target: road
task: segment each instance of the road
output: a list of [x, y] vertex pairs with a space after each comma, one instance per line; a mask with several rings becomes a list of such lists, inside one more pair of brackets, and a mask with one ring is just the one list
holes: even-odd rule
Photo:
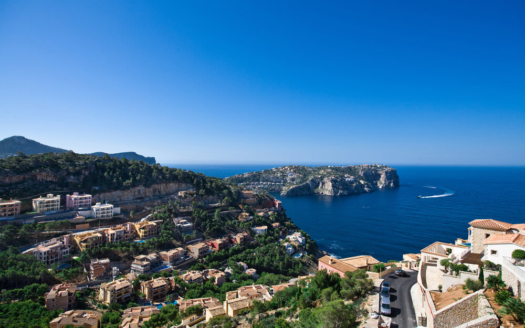
[[417, 272], [410, 271], [406, 271], [409, 276], [405, 277], [399, 277], [392, 274], [383, 280], [389, 282], [391, 286], [390, 297], [392, 313], [392, 328], [413, 328], [417, 327], [416, 315], [414, 309], [410, 291], [412, 286], [417, 282]]

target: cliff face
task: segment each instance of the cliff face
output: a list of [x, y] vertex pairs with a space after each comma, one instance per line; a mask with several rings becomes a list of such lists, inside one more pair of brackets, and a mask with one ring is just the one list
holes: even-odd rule
[[123, 202], [129, 202], [135, 200], [149, 200], [155, 197], [161, 196], [165, 196], [170, 194], [177, 193], [180, 191], [194, 190], [193, 185], [185, 183], [175, 182], [171, 183], [167, 183], [155, 184], [150, 187], [145, 187], [141, 186], [125, 190], [106, 192], [94, 195], [94, 201], [99, 202], [106, 202], [117, 204]]
[[367, 179], [350, 181], [344, 178], [324, 177], [316, 177], [312, 178], [305, 183], [282, 189], [281, 195], [304, 195], [315, 194], [335, 196], [342, 196], [356, 194], [367, 193], [382, 189], [393, 188], [399, 187], [399, 178], [395, 169], [389, 168], [378, 170], [366, 170], [361, 173]]

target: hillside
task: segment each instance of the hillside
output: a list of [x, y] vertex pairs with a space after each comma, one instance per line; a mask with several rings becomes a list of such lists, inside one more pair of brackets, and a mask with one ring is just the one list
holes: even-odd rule
[[[149, 164], [156, 164], [156, 160], [155, 157], [147, 157], [140, 155], [135, 152], [121, 152], [123, 153], [119, 153], [109, 154], [110, 157], [113, 157], [118, 159], [125, 158], [129, 160], [133, 160], [139, 161], [141, 160]], [[95, 152], [88, 155], [92, 155], [100, 157], [104, 156], [104, 152]]]
[[13, 136], [0, 141], [0, 158], [4, 158], [16, 155], [17, 152], [21, 152], [25, 154], [52, 153], [64, 153], [68, 150], [49, 146], [45, 145], [33, 140], [28, 139], [22, 136]]
[[[0, 141], [0, 159], [4, 159], [15, 155], [19, 152], [23, 153], [27, 155], [49, 153], [66, 153], [68, 150], [60, 148], [48, 146], [22, 136], [13, 136]], [[137, 161], [141, 160], [149, 164], [156, 164], [156, 161], [154, 157], [146, 157], [133, 152], [123, 152], [121, 153], [109, 154], [110, 157], [121, 158], [125, 158], [129, 160], [133, 159]], [[88, 155], [92, 155], [101, 157], [106, 153], [102, 152], [96, 152]]]
[[231, 182], [242, 185], [247, 189], [256, 190], [265, 190], [269, 192], [279, 192], [283, 195], [301, 195], [316, 194], [338, 196], [366, 193], [381, 189], [391, 188], [395, 188], [399, 187], [399, 178], [396, 170], [388, 166], [375, 164], [370, 165], [345, 166], [326, 166], [312, 167], [295, 165], [280, 167], [262, 171], [246, 173], [241, 175], [237, 175], [227, 178]]
[[210, 177], [190, 171], [148, 164], [144, 162], [130, 161], [125, 158], [117, 159], [109, 156], [99, 157], [88, 155], [75, 154], [74, 152], [59, 153], [52, 153], [16, 156], [0, 159], [0, 198], [23, 198], [46, 192], [60, 193], [64, 192], [83, 191], [94, 194], [113, 191], [130, 190], [140, 186], [146, 187], [159, 186], [151, 189], [155, 193], [161, 193], [161, 184], [180, 183], [197, 192], [200, 196], [221, 194], [221, 199], [229, 197], [230, 201], [234, 199], [231, 189], [222, 179]]

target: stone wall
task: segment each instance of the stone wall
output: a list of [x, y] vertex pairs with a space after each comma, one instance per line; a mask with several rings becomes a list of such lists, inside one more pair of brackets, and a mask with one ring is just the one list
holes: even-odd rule
[[452, 304], [437, 312], [434, 317], [433, 326], [441, 328], [466, 327], [472, 327], [495, 328], [499, 327], [499, 321], [488, 301], [483, 294], [484, 290], [481, 290], [468, 296], [459, 301]]
[[[525, 301], [525, 280], [521, 280], [506, 267], [508, 264], [504, 263], [502, 266], [502, 279], [510, 290], [511, 290], [515, 297], [519, 297], [523, 301]], [[517, 267], [516, 270], [520, 270]]]
[[495, 235], [505, 234], [505, 231], [500, 231], [480, 228], [476, 227], [472, 227], [472, 244], [471, 249], [472, 253], [481, 253], [484, 251], [484, 247], [483, 242], [486, 238], [485, 236], [486, 234]]
[[129, 202], [140, 199], [145, 200], [149, 200], [155, 197], [178, 193], [179, 191], [194, 190], [193, 185], [185, 183], [175, 182], [171, 183], [167, 183], [155, 184], [149, 187], [139, 186], [131, 189], [108, 192], [97, 194], [92, 197], [95, 202], [107, 202], [114, 204]]
[[[479, 274], [478, 272], [460, 272], [459, 276], [452, 275], [448, 274], [443, 274], [443, 279], [442, 290], [447, 291], [451, 287], [457, 285], [464, 284], [466, 279], [478, 280]], [[498, 275], [500, 272], [485, 270], [484, 272], [485, 282], [490, 275]]]

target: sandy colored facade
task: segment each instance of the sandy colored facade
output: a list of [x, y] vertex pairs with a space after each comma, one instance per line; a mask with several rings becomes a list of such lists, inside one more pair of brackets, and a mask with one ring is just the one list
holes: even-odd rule
[[139, 222], [134, 224], [135, 229], [138, 235], [141, 239], [146, 238], [157, 236], [160, 232], [162, 223], [161, 219], [157, 221], [147, 221]]
[[77, 247], [82, 251], [99, 247], [104, 244], [104, 241], [103, 236], [100, 232], [96, 231], [89, 231], [84, 233], [78, 234], [73, 236], [73, 238]]
[[96, 311], [80, 310], [74, 311], [68, 311], [59, 315], [60, 316], [53, 320], [49, 323], [50, 328], [64, 328], [69, 325], [74, 327], [91, 328], [100, 328], [102, 315], [100, 312]]
[[55, 196], [52, 194], [47, 194], [45, 198], [41, 196], [32, 200], [33, 206], [33, 211], [36, 212], [51, 212], [60, 210], [60, 199], [61, 199], [60, 195]]
[[145, 281], [141, 282], [141, 291], [149, 301], [162, 301], [167, 295], [170, 289], [170, 283], [168, 279], [163, 277], [160, 277], [149, 281]]
[[52, 287], [50, 292], [46, 294], [45, 301], [45, 305], [48, 310], [56, 310], [61, 309], [65, 311], [72, 310], [76, 307], [76, 284], [67, 284], [59, 284]]
[[200, 243], [194, 244], [187, 246], [188, 253], [192, 256], [196, 258], [202, 257], [209, 253], [210, 249], [208, 245], [205, 243]]
[[21, 206], [21, 202], [17, 200], [9, 199], [11, 200], [2, 200], [0, 197], [0, 217], [12, 217], [20, 214]]
[[129, 308], [124, 310], [121, 319], [121, 323], [119, 328], [137, 328], [142, 326], [144, 322], [150, 319], [152, 315], [160, 313], [160, 311], [157, 306], [146, 306]]
[[336, 259], [330, 256], [325, 256], [319, 259], [318, 264], [318, 270], [327, 270], [328, 273], [336, 272], [343, 278], [346, 271], [353, 272], [357, 270], [363, 269], [367, 271], [373, 270], [373, 265], [381, 263], [381, 262], [371, 256], [365, 255], [342, 259]]
[[203, 308], [207, 309], [208, 308], [213, 308], [221, 305], [220, 301], [216, 298], [210, 297], [206, 298], [193, 299], [183, 300], [179, 302], [179, 310], [182, 314], [183, 313], [185, 312], [187, 308], [200, 304]]
[[99, 301], [106, 303], [104, 304], [116, 303], [120, 303], [125, 302], [130, 300], [133, 292], [132, 284], [127, 280], [122, 278], [108, 283], [104, 283], [100, 285], [99, 294]]

